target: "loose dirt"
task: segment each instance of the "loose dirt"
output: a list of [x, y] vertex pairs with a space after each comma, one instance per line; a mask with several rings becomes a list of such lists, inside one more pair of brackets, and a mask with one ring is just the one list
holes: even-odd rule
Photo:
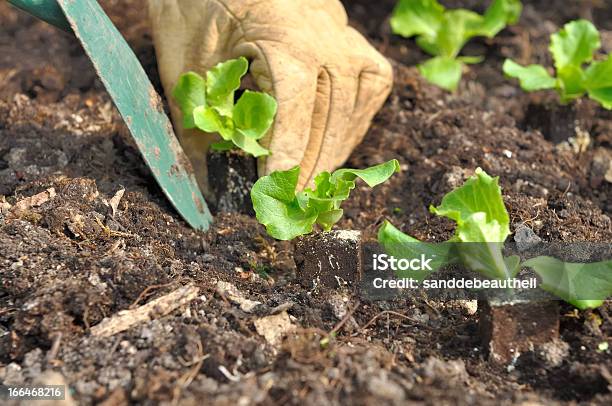
[[[293, 244], [274, 241], [252, 217], [220, 213], [208, 233], [192, 231], [171, 208], [142, 161], [110, 99], [75, 40], [0, 3], [0, 382], [28, 384], [49, 368], [61, 373], [78, 403], [88, 404], [111, 399], [116, 402], [201, 404], [202, 400], [217, 404], [355, 404], [419, 402], [429, 404], [612, 404], [612, 357], [598, 345], [612, 340], [611, 302], [596, 311], [579, 312], [563, 305], [559, 341], [545, 351], [525, 352], [513, 366], [496, 367], [489, 363], [479, 342], [477, 316], [462, 303], [439, 303], [420, 296], [378, 302], [341, 290], [305, 289], [297, 282]], [[603, 32], [604, 49], [612, 51], [612, 1], [526, 1], [522, 21], [491, 40], [472, 40], [465, 53], [487, 55], [486, 63], [470, 67], [457, 94], [448, 94], [422, 81], [413, 65], [425, 58], [412, 41], [391, 36], [387, 20], [395, 1], [345, 1], [351, 22], [394, 62], [396, 78], [393, 92], [365, 139], [348, 161], [347, 166], [364, 167], [397, 157], [404, 171], [374, 191], [360, 186], [345, 205], [346, 215], [337, 228], [361, 230], [370, 241], [384, 218], [415, 237], [437, 242], [453, 234], [452, 223], [429, 215], [428, 207], [480, 167], [500, 178], [513, 229], [527, 225], [545, 242], [612, 241], [612, 184], [606, 177], [612, 155], [612, 114], [585, 100], [587, 121], [569, 140], [554, 145], [555, 135], [527, 124], [528, 110], [555, 101], [550, 94], [526, 94], [500, 72], [506, 56], [525, 62], [549, 63], [548, 36], [571, 18], [593, 18]], [[105, 339], [90, 334], [91, 327], [123, 309], [134, 308], [190, 283], [199, 288], [199, 297], [179, 310]], [[143, 19], [144, 1], [100, 1], [127, 39], [158, 89], [159, 83], [149, 28]], [[264, 317], [280, 314], [288, 336], [279, 344], [257, 333]], [[53, 188], [45, 197], [15, 214], [8, 206]], [[261, 304], [243, 307], [218, 282], [229, 282], [244, 298]], [[482, 1], [444, 1], [445, 5], [482, 8]], [[110, 201], [121, 188], [126, 190], [114, 211]]]

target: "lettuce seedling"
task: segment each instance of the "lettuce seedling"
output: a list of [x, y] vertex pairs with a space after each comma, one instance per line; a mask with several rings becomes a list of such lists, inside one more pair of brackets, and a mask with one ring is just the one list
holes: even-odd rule
[[612, 109], [612, 55], [608, 55], [603, 61], [593, 61], [594, 55], [601, 45], [599, 33], [593, 24], [586, 20], [578, 20], [567, 23], [559, 32], [552, 35], [549, 48], [554, 60], [556, 77], [551, 76], [542, 65], [530, 65], [525, 67], [507, 58], [503, 66], [503, 71], [507, 76], [519, 79], [521, 87], [528, 92], [546, 89], [555, 89], [559, 95], [562, 103], [567, 103], [588, 94], [590, 98], [598, 102], [606, 109]]
[[290, 240], [302, 235], [312, 233], [314, 224], [318, 224], [326, 231], [331, 230], [332, 226], [340, 220], [343, 214], [341, 207], [342, 202], [347, 199], [356, 185], [355, 180], [360, 177], [371, 188], [384, 182], [400, 169], [398, 160], [391, 161], [366, 169], [340, 169], [332, 173], [322, 172], [315, 177], [315, 189], [308, 188], [301, 192], [296, 192], [300, 170], [299, 166], [287, 171], [277, 171], [261, 178], [256, 182], [251, 191], [251, 198], [258, 221], [265, 226], [269, 235], [280, 240]]
[[612, 295], [612, 261], [584, 264], [565, 263], [553, 258], [541, 256], [526, 261], [521, 265], [519, 256], [503, 257], [503, 245], [510, 233], [508, 213], [504, 204], [497, 178], [493, 178], [480, 169], [461, 187], [447, 194], [439, 207], [430, 207], [431, 213], [451, 219], [456, 223], [455, 235], [448, 241], [441, 244], [427, 244], [403, 233], [388, 222], [381, 227], [378, 234], [378, 240], [388, 254], [398, 258], [412, 259], [424, 254], [434, 258], [430, 272], [411, 274], [414, 279], [422, 280], [445, 265], [457, 263], [488, 278], [502, 280], [515, 277], [522, 266], [532, 268], [542, 279], [541, 288], [582, 309], [599, 307], [606, 298]]
[[223, 140], [212, 145], [213, 149], [220, 151], [230, 150], [236, 147], [241, 149], [255, 157], [270, 155], [269, 151], [261, 146], [257, 141], [266, 135], [272, 124], [277, 110], [277, 101], [268, 94], [246, 90], [235, 103], [235, 92], [240, 88], [241, 80], [248, 70], [248, 62], [246, 58], [242, 58], [227, 61], [219, 64], [206, 73], [206, 79], [194, 72], [188, 72], [182, 75], [174, 89], [173, 94], [178, 103], [183, 114], [183, 128], [188, 129], [197, 129], [210, 133], [218, 133]]
[[400, 0], [394, 9], [391, 21], [392, 32], [408, 38], [416, 36], [417, 45], [426, 52], [435, 57], [418, 66], [419, 71], [427, 80], [436, 85], [450, 91], [456, 90], [465, 64], [479, 63], [484, 58], [469, 56], [459, 56], [460, 51], [471, 38], [479, 36], [492, 38], [507, 25], [516, 23], [520, 17], [522, 6], [520, 0], [494, 0], [483, 15], [464, 9], [447, 10], [435, 0]]

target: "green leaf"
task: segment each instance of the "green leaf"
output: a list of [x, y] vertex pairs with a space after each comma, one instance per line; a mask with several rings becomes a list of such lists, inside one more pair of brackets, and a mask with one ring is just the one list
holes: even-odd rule
[[484, 61], [485, 58], [481, 56], [460, 56], [455, 59], [465, 64], [478, 64]]
[[314, 210], [306, 211], [300, 208], [295, 195], [295, 191], [299, 178], [300, 168], [296, 167], [287, 171], [277, 171], [267, 176], [262, 177], [256, 182], [251, 191], [251, 197], [257, 220], [265, 226], [269, 235], [280, 240], [291, 240], [298, 236], [310, 233], [318, 215]]
[[347, 181], [351, 181], [359, 177], [362, 180], [370, 187], [374, 187], [386, 181], [395, 173], [400, 173], [400, 166], [398, 160], [392, 159], [394, 160], [365, 169], [339, 169], [332, 174], [329, 181], [332, 185], [337, 184], [342, 180]]
[[408, 277], [421, 281], [425, 279], [444, 266], [458, 262], [459, 259], [456, 254], [452, 243], [425, 243], [400, 231], [389, 222], [385, 221], [378, 232], [378, 241], [388, 255], [392, 256], [398, 259], [405, 259], [410, 260], [416, 258], [420, 258], [422, 254], [428, 258], [432, 258], [430, 265], [431, 271], [427, 270], [409, 271], [409, 273], [398, 272], [396, 276], [401, 278]]
[[566, 24], [559, 32], [552, 35], [549, 49], [553, 56], [557, 72], [568, 66], [580, 67], [584, 63], [591, 61], [594, 53], [601, 45], [598, 31], [592, 23], [586, 20], [580, 19]]
[[299, 176], [299, 166], [288, 171], [278, 171], [258, 179], [250, 193], [257, 218], [261, 224], [265, 225], [268, 232], [272, 237], [283, 240], [290, 240], [298, 236], [312, 232], [313, 224], [318, 223], [325, 230], [330, 230], [334, 224], [339, 221], [343, 213], [339, 205], [349, 197], [350, 192], [355, 186], [354, 180], [361, 177], [369, 186], [373, 187], [387, 180], [391, 175], [399, 170], [399, 164], [395, 159], [386, 163], [370, 168], [361, 170], [353, 169], [341, 169], [331, 174], [323, 172], [315, 177], [315, 190], [309, 188], [296, 194], [296, 188]]
[[421, 73], [427, 80], [436, 85], [450, 91], [455, 91], [462, 76], [463, 63], [477, 63], [482, 60], [477, 57], [459, 57], [459, 53], [464, 46], [472, 37], [481, 36], [493, 37], [509, 23], [513, 23], [517, 21], [523, 8], [519, 0], [494, 0], [484, 16], [465, 9], [446, 10], [436, 0], [400, 0], [394, 11], [391, 21], [391, 25], [394, 32], [406, 37], [417, 36], [417, 45], [435, 57], [418, 66]]
[[436, 45], [441, 57], [455, 58], [469, 39], [480, 34], [480, 29], [484, 20], [482, 16], [474, 12], [463, 9], [449, 10], [445, 13], [443, 22], [438, 31], [436, 38]]
[[333, 225], [337, 223], [341, 219], [343, 215], [343, 209], [334, 209], [319, 213], [317, 220], [317, 224], [321, 225], [324, 231], [329, 231], [332, 229]]
[[585, 72], [585, 87], [588, 92], [590, 97], [600, 103], [605, 109], [612, 109], [612, 55], [609, 55], [607, 59], [604, 61], [593, 62]]
[[[476, 227], [480, 224], [484, 226], [497, 225], [477, 232], [487, 238], [483, 239], [470, 238], [469, 241], [498, 242], [504, 242], [510, 233], [509, 226], [509, 216], [503, 201], [501, 190], [498, 183], [499, 178], [492, 178], [478, 167], [474, 176], [467, 180], [463, 186], [445, 195], [440, 206], [436, 208], [432, 206], [430, 210], [436, 215], [443, 216], [456, 221], [459, 227], [463, 227], [466, 222]], [[476, 236], [475, 232], [464, 230], [465, 235]], [[483, 213], [483, 216], [472, 217], [477, 213]]]
[[444, 7], [439, 4], [436, 0], [400, 0], [394, 10], [391, 19], [391, 26], [394, 33], [406, 37], [410, 37], [416, 35], [424, 35], [431, 38], [435, 37], [443, 18], [444, 12]]
[[235, 145], [244, 151], [257, 158], [263, 156], [270, 155], [270, 151], [262, 147], [257, 141], [257, 140], [246, 134], [244, 134], [242, 129], [236, 129], [232, 136], [232, 140]]
[[541, 256], [524, 262], [523, 266], [532, 268], [542, 279], [541, 288], [557, 296], [580, 309], [593, 308], [599, 307], [608, 297], [612, 296], [612, 260], [594, 263], [567, 263], [551, 257]]
[[236, 127], [243, 134], [255, 140], [261, 139], [267, 132], [270, 128], [274, 120], [277, 110], [277, 103], [274, 98], [264, 93], [254, 92], [246, 90], [235, 105], [233, 113], [233, 119]]
[[584, 71], [580, 67], [569, 65], [567, 65], [557, 72], [558, 82], [558, 90], [562, 103], [566, 103], [583, 96], [586, 90], [584, 86], [585, 78]]
[[217, 151], [226, 151], [231, 149], [235, 146], [256, 157], [269, 155], [270, 151], [262, 147], [257, 141], [265, 136], [272, 125], [277, 111], [277, 104], [275, 99], [266, 94], [246, 90], [234, 106], [234, 93], [240, 86], [241, 79], [248, 70], [248, 61], [242, 57], [219, 64], [206, 73], [206, 80], [194, 72], [189, 72], [181, 76], [173, 93], [177, 100], [183, 113], [184, 128], [195, 128], [208, 133], [219, 133], [224, 141], [215, 143], [210, 147]]
[[468, 268], [492, 279], [506, 279], [515, 275], [511, 274], [519, 269], [514, 268], [508, 270], [506, 261], [503, 256], [503, 241], [497, 241], [504, 232], [503, 227], [497, 220], [487, 221], [485, 212], [478, 212], [471, 215], [466, 219], [457, 225], [456, 235], [460, 241], [458, 249], [459, 253], [464, 265]]
[[522, 10], [522, 5], [520, 0], [494, 0], [485, 13], [482, 27], [480, 27], [480, 35], [481, 35], [491, 38], [496, 35], [509, 24], [515, 24], [519, 20]]
[[436, 208], [432, 206], [430, 209], [434, 214], [454, 220], [457, 224], [455, 239], [459, 243], [458, 252], [465, 266], [490, 278], [503, 279], [513, 276], [517, 269], [509, 269], [502, 253], [503, 244], [510, 233], [509, 224], [509, 216], [503, 201], [501, 190], [498, 184], [498, 178], [492, 178], [478, 167], [474, 176], [467, 180], [463, 186], [445, 195], [440, 206]]
[[438, 56], [441, 52], [438, 47], [435, 37], [430, 37], [423, 35], [416, 37], [416, 44], [425, 52], [433, 56]]
[[209, 105], [213, 107], [222, 115], [231, 117], [234, 104], [234, 93], [240, 87], [241, 79], [248, 70], [248, 62], [246, 58], [242, 57], [240, 58], [226, 61], [217, 65], [206, 73], [206, 79], [207, 98]]
[[210, 148], [214, 151], [223, 152], [230, 151], [234, 149], [236, 145], [232, 142], [223, 140], [223, 141], [216, 142], [212, 144]]
[[210, 107], [200, 106], [193, 110], [193, 115], [195, 126], [202, 131], [210, 133], [219, 133], [224, 140], [228, 141], [232, 140], [234, 132], [233, 125], [230, 120], [221, 116], [216, 110]]
[[531, 65], [524, 67], [507, 58], [503, 66], [503, 71], [507, 76], [519, 79], [521, 87], [525, 90], [530, 92], [545, 89], [550, 89], [555, 88], [557, 83], [556, 79], [549, 75], [545, 68], [539, 65]]
[[455, 59], [442, 57], [435, 57], [418, 66], [420, 73], [430, 82], [442, 88], [450, 91], [454, 91], [457, 89], [459, 81], [461, 80], [463, 64], [459, 61]]
[[206, 83], [203, 77], [194, 72], [187, 72], [179, 77], [179, 79], [173, 91], [173, 97], [176, 99], [183, 114], [183, 127], [186, 129], [190, 129], [195, 128], [195, 124], [193, 116], [193, 110], [197, 107], [206, 105]]

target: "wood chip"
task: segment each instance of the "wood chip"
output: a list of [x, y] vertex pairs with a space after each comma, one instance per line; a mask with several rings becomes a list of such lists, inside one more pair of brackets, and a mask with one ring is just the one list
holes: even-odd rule
[[187, 304], [198, 297], [199, 289], [192, 285], [186, 285], [166, 295], [151, 301], [141, 306], [134, 309], [121, 311], [110, 317], [103, 320], [98, 324], [91, 328], [91, 335], [101, 337], [109, 337], [129, 329], [133, 326], [142, 323], [167, 315], [178, 308]]
[[258, 305], [261, 305], [261, 302], [251, 300], [244, 297], [243, 293], [238, 290], [234, 285], [228, 282], [222, 281], [218, 281], [217, 286], [217, 292], [221, 295], [225, 297], [230, 301], [240, 306], [240, 309], [247, 313], [251, 313]]
[[111, 208], [112, 212], [112, 217], [114, 218], [116, 214], [119, 204], [125, 192], [125, 189], [120, 189], [120, 190], [116, 192], [114, 196], [110, 200], [108, 203]]
[[276, 346], [280, 344], [284, 336], [295, 329], [295, 327], [291, 322], [290, 318], [286, 311], [278, 314], [261, 318], [255, 321], [254, 324], [257, 332], [265, 338], [271, 345]]
[[56, 196], [56, 192], [54, 188], [50, 188], [45, 191], [37, 194], [33, 196], [25, 198], [19, 201], [12, 207], [12, 211], [14, 215], [19, 215], [23, 213], [29, 209], [33, 207], [38, 207], [52, 199]]

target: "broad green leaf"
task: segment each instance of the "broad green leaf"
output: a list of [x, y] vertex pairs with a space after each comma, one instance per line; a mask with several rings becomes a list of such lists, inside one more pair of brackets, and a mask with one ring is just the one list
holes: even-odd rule
[[416, 42], [419, 47], [434, 57], [418, 66], [420, 72], [428, 81], [440, 87], [450, 91], [456, 90], [462, 74], [463, 64], [479, 63], [482, 59], [478, 57], [459, 57], [460, 52], [468, 40], [476, 36], [493, 37], [509, 23], [515, 23], [518, 19], [522, 10], [520, 0], [494, 0], [484, 16], [469, 10], [463, 9], [446, 10], [436, 0], [400, 0], [395, 9], [391, 21], [391, 25], [394, 32], [406, 37], [417, 36]]
[[343, 215], [343, 209], [333, 209], [335, 210], [330, 210], [320, 213], [317, 218], [317, 223], [322, 227], [324, 231], [329, 231], [332, 229], [333, 225], [337, 223], [341, 219]]
[[365, 182], [369, 187], [374, 187], [386, 181], [395, 173], [400, 173], [400, 166], [398, 161], [394, 159], [385, 163], [381, 164], [365, 169], [339, 169], [332, 174], [329, 181], [331, 184], [335, 184], [342, 180], [349, 181], [359, 178]]
[[222, 115], [231, 117], [234, 101], [234, 93], [240, 87], [241, 79], [248, 70], [248, 62], [246, 58], [242, 57], [241, 58], [230, 60], [219, 64], [207, 72], [206, 77], [207, 101], [213, 107]]
[[386, 253], [398, 259], [410, 259], [419, 258], [423, 255], [432, 259], [430, 264], [432, 271], [425, 270], [411, 271], [407, 273], [398, 272], [397, 277], [409, 277], [421, 281], [425, 279], [444, 266], [458, 262], [459, 259], [456, 254], [452, 243], [425, 243], [400, 231], [389, 222], [385, 221], [378, 232], [378, 241], [381, 245]]
[[232, 139], [233, 143], [238, 147], [244, 151], [257, 158], [262, 156], [266, 156], [270, 154], [270, 151], [262, 147], [257, 141], [257, 140], [246, 134], [244, 134], [242, 129], [236, 129], [233, 134]]
[[520, 17], [522, 10], [522, 5], [520, 0], [493, 0], [493, 1], [485, 13], [482, 27], [480, 27], [480, 35], [481, 35], [491, 38], [498, 34], [499, 32], [509, 24], [515, 24]]
[[482, 26], [484, 20], [482, 16], [472, 11], [461, 9], [446, 11], [443, 21], [436, 37], [436, 45], [439, 52], [439, 56], [450, 58], [456, 58], [467, 41], [471, 38], [479, 34], [480, 27]]
[[568, 65], [557, 72], [558, 82], [558, 89], [562, 103], [566, 103], [583, 96], [586, 90], [584, 86], [585, 78], [584, 72], [582, 68], [571, 65]]
[[506, 257], [505, 256], [504, 260], [506, 264], [506, 268], [513, 277], [517, 275], [521, 269], [520, 266], [521, 259], [520, 256], [514, 255]]
[[[509, 226], [509, 216], [503, 201], [501, 190], [498, 184], [499, 178], [492, 178], [478, 167], [474, 176], [467, 180], [463, 186], [445, 195], [440, 206], [429, 208], [434, 214], [452, 219], [464, 230], [465, 235], [475, 236], [476, 234], [464, 229], [465, 226], [488, 227], [477, 232], [486, 237], [482, 242], [504, 242], [510, 233]], [[484, 213], [484, 215], [473, 217], [475, 213]], [[474, 237], [469, 239], [478, 242]], [[493, 223], [498, 225], [492, 227]]]
[[457, 225], [456, 235], [459, 239], [458, 248], [463, 263], [470, 269], [492, 279], [505, 279], [514, 276], [511, 272], [518, 269], [509, 270], [502, 252], [504, 239], [500, 241], [500, 236], [504, 234], [503, 226], [496, 220], [491, 220], [487, 221], [487, 216], [485, 212], [476, 212]]
[[210, 133], [219, 133], [226, 142], [232, 140], [234, 132], [231, 121], [226, 118], [221, 116], [217, 111], [210, 107], [200, 106], [193, 110], [193, 115], [195, 126], [202, 131]]
[[193, 110], [197, 107], [206, 105], [206, 83], [203, 77], [194, 72], [188, 72], [182, 75], [181, 75], [173, 91], [173, 96], [178, 103], [183, 114], [183, 127], [186, 129], [191, 129], [195, 128], [195, 124], [193, 116]]
[[394, 10], [391, 19], [391, 26], [394, 33], [406, 37], [410, 37], [416, 35], [424, 35], [432, 38], [435, 37], [442, 20], [444, 13], [444, 7], [439, 4], [436, 0], [400, 0]]
[[243, 57], [218, 64], [206, 74], [206, 80], [196, 73], [189, 72], [181, 76], [173, 93], [177, 100], [183, 113], [184, 128], [195, 128], [208, 133], [219, 133], [223, 141], [212, 144], [211, 148], [217, 151], [226, 151], [236, 146], [257, 158], [271, 153], [256, 142], [265, 135], [273, 123], [277, 110], [277, 104], [274, 98], [266, 94], [246, 90], [234, 105], [234, 93], [240, 86], [241, 79], [248, 70], [248, 61]]
[[481, 56], [460, 56], [455, 59], [465, 64], [478, 64], [484, 61], [485, 58]]
[[553, 56], [557, 72], [568, 66], [580, 67], [583, 64], [592, 60], [594, 52], [601, 46], [599, 34], [596, 28], [591, 22], [582, 19], [567, 23], [559, 32], [552, 35], [549, 49]]
[[339, 221], [343, 213], [340, 207], [341, 203], [349, 197], [350, 190], [354, 189], [355, 185], [354, 180], [359, 177], [372, 187], [384, 182], [394, 173], [399, 170], [399, 164], [395, 159], [386, 163], [370, 168], [361, 170], [351, 169], [342, 169], [330, 174], [324, 171], [315, 177], [315, 190], [309, 188], [296, 194], [296, 188], [299, 176], [299, 166], [288, 171], [279, 171], [263, 177], [256, 182], [251, 192], [252, 202], [259, 222], [266, 226], [267, 231], [272, 237], [283, 240], [290, 240], [298, 236], [310, 233], [314, 224], [318, 223], [324, 230], [330, 230], [334, 224]]
[[442, 57], [435, 57], [418, 66], [420, 73], [430, 82], [444, 89], [451, 91], [455, 91], [457, 88], [462, 75], [463, 64], [459, 61], [455, 59]]
[[612, 109], [612, 54], [604, 61], [593, 62], [585, 72], [585, 85], [590, 97], [600, 103], [605, 109]]
[[549, 75], [545, 68], [539, 65], [531, 65], [524, 67], [507, 58], [503, 66], [503, 71], [507, 76], [519, 79], [522, 88], [527, 91], [535, 91], [545, 89], [550, 89], [555, 88], [557, 83], [556, 79]]
[[225, 151], [229, 151], [235, 148], [235, 144], [233, 142], [224, 140], [222, 141], [216, 142], [212, 144], [210, 148], [214, 151], [225, 152]]
[[440, 55], [440, 50], [436, 41], [436, 37], [430, 37], [423, 35], [417, 37], [415, 41], [418, 46], [425, 52], [431, 55], [431, 56], [435, 56]]
[[298, 236], [310, 233], [316, 220], [318, 212], [302, 210], [299, 206], [295, 194], [295, 190], [297, 186], [300, 170], [299, 166], [287, 171], [278, 171], [266, 176], [262, 177], [256, 182], [251, 191], [251, 198], [258, 221], [265, 226], [268, 233], [273, 237], [280, 240], [291, 240]]
[[272, 125], [277, 109], [277, 104], [274, 98], [264, 93], [254, 92], [246, 90], [235, 105], [233, 113], [233, 119], [236, 127], [243, 134], [255, 140], [259, 140], [265, 135]]
[[541, 287], [580, 309], [593, 308], [599, 307], [608, 297], [612, 296], [612, 260], [594, 263], [567, 263], [551, 257], [541, 256], [524, 262], [523, 266], [532, 268], [542, 279]]

